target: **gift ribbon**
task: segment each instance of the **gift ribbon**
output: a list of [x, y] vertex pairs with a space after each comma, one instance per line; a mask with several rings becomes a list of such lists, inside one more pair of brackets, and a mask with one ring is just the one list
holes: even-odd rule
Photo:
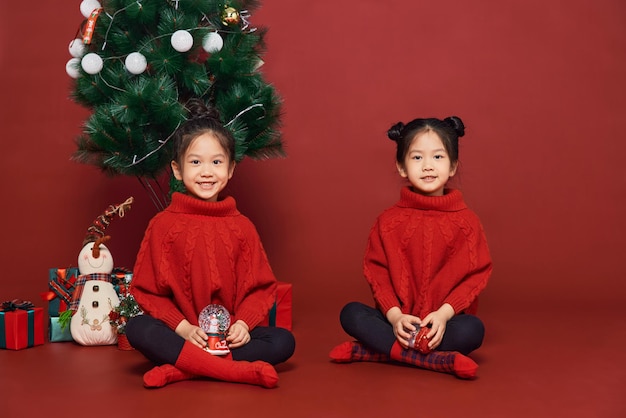
[[269, 318], [268, 325], [271, 326], [276, 326], [277, 307], [277, 303], [275, 302], [269, 312]]
[[[77, 271], [74, 267], [70, 269], [57, 269], [55, 273], [50, 273], [56, 275], [56, 277], [52, 276], [49, 280], [49, 286], [50, 290], [46, 292], [40, 293], [41, 299], [45, 301], [51, 301], [57, 297], [61, 299], [65, 304], [70, 305], [71, 300], [77, 278]], [[66, 276], [69, 270], [69, 278]]]
[[[58, 283], [62, 284], [66, 289], [70, 290], [74, 288], [77, 277], [78, 276], [74, 275], [70, 272], [70, 276], [68, 279], [66, 276], [66, 269], [58, 269], [57, 272], [57, 279]], [[75, 268], [71, 270], [75, 271]]]
[[28, 312], [27, 310], [28, 317], [28, 321], [27, 319], [28, 324], [27, 328], [28, 332], [27, 341], [27, 347], [31, 347], [34, 345], [35, 321], [35, 311], [33, 310], [29, 310]]
[[4, 312], [0, 312], [0, 348], [6, 348], [6, 342], [5, 317], [4, 318], [5, 313]]
[[10, 301], [6, 301], [2, 303], [2, 311], [7, 312], [11, 312], [17, 310], [17, 309], [28, 310], [32, 309], [35, 306], [29, 301], [25, 301], [17, 299], [15, 299]]

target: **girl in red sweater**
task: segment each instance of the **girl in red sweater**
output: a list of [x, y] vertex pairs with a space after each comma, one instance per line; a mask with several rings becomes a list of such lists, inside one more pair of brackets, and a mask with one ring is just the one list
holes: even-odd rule
[[397, 123], [388, 130], [388, 137], [397, 143], [396, 165], [400, 175], [408, 180], [409, 185], [401, 191], [400, 201], [380, 215], [370, 233], [364, 261], [364, 274], [371, 288], [376, 308], [352, 301], [341, 310], [340, 319], [343, 329], [358, 341], [342, 343], [331, 351], [330, 356], [335, 362], [370, 361], [397, 361], [436, 371], [451, 373], [463, 378], [475, 378], [477, 364], [466, 355], [482, 345], [484, 334], [483, 322], [475, 316], [478, 295], [485, 287], [492, 270], [492, 264], [482, 226], [478, 218], [465, 204], [460, 192], [446, 187], [447, 181], [455, 175], [458, 165], [458, 138], [464, 135], [464, 125], [460, 118], [452, 116], [445, 119], [416, 119], [407, 124]]
[[[235, 141], [231, 132], [220, 123], [218, 117], [197, 100], [188, 104], [189, 118], [174, 134], [174, 154], [171, 166], [175, 177], [185, 185], [186, 193], [173, 193], [170, 205], [150, 221], [140, 248], [134, 268], [131, 292], [145, 313], [131, 319], [125, 328], [130, 344], [157, 365], [143, 377], [145, 387], [160, 387], [173, 382], [203, 376], [226, 381], [254, 384], [270, 388], [277, 385], [278, 377], [273, 365], [286, 361], [294, 353], [295, 343], [292, 333], [283, 328], [259, 326], [275, 301], [276, 282], [257, 232], [251, 221], [239, 212], [232, 197], [218, 198], [219, 193], [225, 188], [234, 171]], [[198, 325], [200, 312], [209, 304], [222, 305], [229, 311], [231, 320], [226, 339], [230, 353], [224, 356], [216, 356], [206, 351], [208, 336]]]

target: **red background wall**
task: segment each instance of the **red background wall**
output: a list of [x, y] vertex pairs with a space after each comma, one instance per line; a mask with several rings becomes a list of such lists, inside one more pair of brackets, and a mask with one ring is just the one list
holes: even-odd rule
[[[531, 306], [558, 301], [575, 310], [582, 305], [623, 303], [626, 295], [623, 269], [626, 193], [624, 116], [626, 112], [626, 4], [618, 0], [436, 1], [266, 1], [251, 22], [270, 27], [264, 70], [284, 99], [284, 137], [290, 157], [280, 160], [241, 163], [229, 188], [242, 210], [256, 223], [278, 279], [294, 283], [295, 319], [317, 309], [322, 301], [333, 321], [341, 304], [353, 299], [369, 300], [369, 292], [360, 272], [366, 237], [377, 213], [395, 202], [403, 183], [395, 171], [393, 145], [384, 132], [393, 123], [423, 116], [462, 116], [468, 131], [462, 141], [460, 186], [468, 202], [483, 220], [495, 262], [493, 281], [482, 299], [485, 306], [498, 307], [531, 300]], [[0, 207], [0, 299], [20, 298], [36, 300], [46, 288], [47, 268], [74, 265], [87, 227], [106, 207], [134, 195], [136, 203], [124, 219], [116, 219], [108, 229], [116, 265], [131, 267], [145, 226], [156, 211], [146, 193], [134, 178], [107, 178], [92, 167], [70, 162], [75, 139], [88, 112], [68, 100], [70, 80], [65, 71], [68, 44], [80, 23], [79, 0], [59, 2], [0, 2], [0, 125], [2, 129], [0, 168], [3, 198]]]

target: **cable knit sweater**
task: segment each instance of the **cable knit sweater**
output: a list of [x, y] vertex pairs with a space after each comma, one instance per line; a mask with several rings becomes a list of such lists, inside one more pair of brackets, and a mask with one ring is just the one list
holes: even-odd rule
[[492, 270], [492, 264], [483, 229], [478, 217], [466, 206], [460, 191], [447, 189], [443, 196], [429, 197], [413, 192], [407, 187], [401, 190], [401, 198], [394, 206], [384, 211], [378, 218], [370, 233], [364, 263], [364, 274], [369, 283], [378, 307], [384, 313], [394, 306], [400, 307], [403, 313], [410, 314], [423, 318], [446, 303], [450, 304], [457, 314], [461, 312], [476, 313], [477, 296], [485, 288]]
[[207, 202], [179, 193], [174, 193], [170, 205], [150, 221], [140, 248], [134, 268], [131, 291], [142, 309], [148, 314], [165, 322], [173, 330], [184, 319], [197, 326], [199, 312], [208, 304], [221, 304], [231, 313], [231, 324], [240, 318], [252, 329], [265, 317], [275, 300], [276, 282], [257, 232], [251, 221], [237, 210], [235, 201], [231, 196], [217, 202]]

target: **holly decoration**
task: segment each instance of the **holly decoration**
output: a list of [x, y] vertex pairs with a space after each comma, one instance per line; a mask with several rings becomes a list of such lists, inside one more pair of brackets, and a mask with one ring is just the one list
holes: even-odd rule
[[109, 322], [116, 330], [118, 334], [125, 334], [125, 327], [129, 319], [143, 313], [138, 304], [132, 295], [128, 293], [120, 297], [120, 303], [109, 312]]
[[[191, 98], [199, 98], [219, 111], [224, 125], [233, 132], [236, 142], [236, 162], [244, 158], [263, 159], [285, 156], [279, 131], [281, 101], [273, 86], [266, 82], [259, 70], [264, 45], [265, 28], [252, 26], [249, 20], [250, 14], [260, 3], [255, 0], [227, 1], [217, 0], [82, 0], [81, 11], [94, 8], [81, 24], [76, 39], [69, 43], [71, 58], [66, 68], [73, 81], [71, 96], [74, 101], [91, 110], [92, 114], [85, 122], [73, 159], [100, 167], [106, 174], [136, 176], [152, 194], [158, 207], [164, 207], [169, 194], [159, 189], [157, 178], [169, 170], [172, 134], [188, 116], [184, 105]], [[83, 48], [77, 48], [76, 41], [83, 43]]]

